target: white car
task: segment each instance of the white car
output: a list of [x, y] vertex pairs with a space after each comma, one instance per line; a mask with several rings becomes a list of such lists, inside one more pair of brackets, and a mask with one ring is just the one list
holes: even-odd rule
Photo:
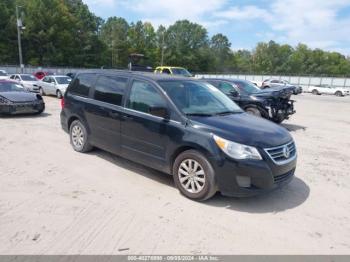
[[0, 80], [8, 79], [9, 78], [7, 72], [4, 70], [0, 70]]
[[38, 83], [38, 81], [33, 75], [29, 74], [14, 74], [10, 76], [10, 80], [11, 79], [16, 81], [25, 88], [27, 91], [36, 92], [39, 90], [37, 85]]
[[317, 85], [315, 86], [310, 86], [309, 89], [311, 92], [311, 93], [315, 95], [328, 94], [339, 96], [345, 96], [350, 94], [350, 93], [349, 89], [338, 87], [333, 87], [329, 85]]
[[40, 81], [39, 82], [39, 91], [41, 95], [54, 95], [58, 97], [56, 98], [62, 98], [68, 86], [71, 81], [71, 78], [67, 76], [63, 75], [49, 75], [51, 76], [46, 76]]

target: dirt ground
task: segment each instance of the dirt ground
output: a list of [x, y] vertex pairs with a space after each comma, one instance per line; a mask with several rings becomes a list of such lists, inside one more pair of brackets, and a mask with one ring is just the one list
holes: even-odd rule
[[295, 179], [287, 187], [263, 196], [241, 199], [224, 197], [219, 194], [207, 202], [199, 203], [187, 199], [179, 194], [171, 177], [161, 173], [99, 150], [86, 154], [80, 154], [73, 151], [69, 143], [69, 137], [61, 130], [59, 121], [60, 103], [55, 97], [45, 97], [47, 109], [43, 116], [8, 117], [0, 119], [0, 254], [294, 254], [350, 254], [350, 97], [314, 96], [309, 93], [295, 96], [297, 113], [283, 125], [289, 129], [297, 144], [299, 157]]

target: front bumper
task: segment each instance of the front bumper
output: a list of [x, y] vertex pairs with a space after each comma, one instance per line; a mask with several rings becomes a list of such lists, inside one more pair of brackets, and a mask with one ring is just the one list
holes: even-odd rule
[[[263, 160], [232, 160], [222, 153], [219, 158], [211, 159], [213, 164], [216, 175], [216, 180], [219, 190], [222, 194], [227, 196], [242, 197], [252, 196], [272, 191], [276, 189], [284, 186], [290, 182], [293, 178], [296, 167], [297, 159], [295, 158], [283, 165], [278, 165], [274, 164], [267, 154], [261, 151], [263, 158]], [[241, 186], [238, 181], [237, 177], [242, 178], [249, 178], [250, 182], [250, 186]]]
[[44, 111], [45, 107], [45, 103], [43, 102], [25, 102], [21, 103], [15, 103], [3, 105], [0, 105], [0, 114], [8, 114], [12, 115], [17, 114], [25, 114], [38, 113]]
[[290, 115], [295, 114], [296, 112], [294, 108], [294, 101], [292, 100], [290, 100], [287, 102], [276, 104], [271, 105], [266, 107], [268, 111], [269, 117], [271, 119], [277, 122], [280, 122], [284, 120], [284, 119], [288, 119]]
[[25, 90], [26, 90], [30, 92], [39, 93], [39, 88], [36, 84], [34, 85], [28, 84], [24, 84], [23, 86]]

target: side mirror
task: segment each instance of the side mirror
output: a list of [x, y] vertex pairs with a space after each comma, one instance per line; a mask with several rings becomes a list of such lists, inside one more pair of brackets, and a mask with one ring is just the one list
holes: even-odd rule
[[233, 96], [238, 97], [239, 95], [239, 94], [236, 90], [232, 90], [231, 92], [230, 90], [230, 94]]
[[153, 106], [149, 108], [149, 113], [152, 115], [156, 116], [166, 119], [170, 118], [169, 117], [169, 116], [167, 108], [158, 106]]

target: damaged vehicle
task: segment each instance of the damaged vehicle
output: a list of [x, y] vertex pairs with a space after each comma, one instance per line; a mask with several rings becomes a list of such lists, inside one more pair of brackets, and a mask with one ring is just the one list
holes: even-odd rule
[[269, 88], [278, 90], [286, 88], [292, 89], [294, 95], [297, 95], [303, 92], [302, 88], [303, 87], [290, 84], [287, 80], [268, 79], [267, 79], [263, 81], [261, 85], [261, 89], [264, 89]]
[[8, 115], [19, 114], [39, 114], [43, 112], [45, 108], [45, 105], [41, 95], [32, 93], [24, 89], [21, 85], [14, 81], [8, 80], [0, 80], [0, 115]]
[[294, 101], [290, 99], [293, 90], [288, 89], [274, 90], [272, 89], [262, 90], [253, 84], [251, 82], [239, 79], [204, 79], [203, 81], [207, 82], [215, 86], [232, 100], [238, 104], [244, 111], [253, 115], [271, 120], [276, 123], [280, 123], [296, 112], [294, 109]]

